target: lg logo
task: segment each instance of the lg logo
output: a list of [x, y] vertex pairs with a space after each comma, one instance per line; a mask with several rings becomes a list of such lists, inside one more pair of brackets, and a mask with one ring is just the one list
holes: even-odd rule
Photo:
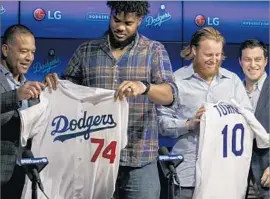
[[220, 22], [218, 17], [213, 17], [215, 18], [208, 17], [206, 18], [205, 16], [201, 15], [197, 15], [195, 18], [195, 23], [197, 26], [201, 26], [199, 27], [206, 25], [204, 24], [211, 26], [217, 26], [221, 23]]
[[50, 20], [60, 20], [62, 17], [62, 15], [60, 11], [53, 11], [55, 12], [48, 10], [47, 14], [45, 10], [41, 8], [36, 8], [38, 9], [35, 9], [33, 14], [34, 18], [38, 21], [40, 21], [44, 20], [47, 15], [47, 18]]
[[34, 12], [34, 18], [39, 21], [43, 20], [45, 18], [46, 14], [45, 10], [41, 9], [42, 8], [37, 8]]

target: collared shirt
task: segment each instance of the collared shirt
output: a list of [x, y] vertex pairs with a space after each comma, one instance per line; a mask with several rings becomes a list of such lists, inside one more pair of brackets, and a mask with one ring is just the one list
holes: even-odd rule
[[[259, 100], [260, 93], [262, 89], [264, 82], [267, 77], [267, 75], [265, 71], [264, 73], [261, 77], [253, 86], [253, 88], [251, 92], [246, 89], [246, 91], [248, 95], [254, 110], [255, 111], [257, 106], [258, 98]], [[244, 83], [245, 85], [245, 80]]]
[[198, 128], [190, 132], [185, 126], [186, 121], [191, 118], [193, 118], [197, 110], [205, 103], [214, 103], [220, 100], [229, 101], [232, 97], [244, 107], [252, 111], [252, 108], [244, 87], [241, 81], [237, 75], [221, 67], [218, 74], [217, 74], [209, 85], [206, 81], [198, 76], [199, 75], [193, 71], [193, 64], [183, 67], [175, 72], [176, 84], [178, 88], [179, 97], [179, 102], [173, 108], [169, 108], [162, 106], [158, 108], [158, 120], [161, 130], [161, 134], [179, 139], [172, 150], [172, 154], [182, 154], [184, 157], [184, 162], [177, 167], [177, 172], [181, 181], [181, 186], [195, 186], [195, 164], [198, 148], [199, 128]]
[[[6, 68], [0, 64], [0, 72], [4, 74], [6, 77], [9, 84], [11, 88], [11, 90], [16, 90], [26, 82], [26, 79], [24, 75], [21, 75], [20, 78], [20, 82], [16, 81], [13, 76], [11, 72]], [[28, 108], [28, 101], [26, 100], [22, 100], [20, 111], [22, 109]]]
[[[128, 45], [128, 49], [117, 61], [113, 56], [110, 50], [108, 40], [108, 35], [99, 40], [93, 40], [82, 44], [75, 52], [70, 60], [66, 71], [64, 77], [73, 82], [81, 85], [109, 89], [116, 90], [121, 83], [126, 80], [137, 81], [146, 80], [154, 84], [158, 84], [167, 82], [173, 87], [174, 93], [177, 90], [174, 81], [171, 65], [168, 54], [163, 45], [157, 41], [153, 41], [141, 35], [137, 34], [134, 41]], [[120, 165], [125, 166], [139, 167], [147, 164], [157, 157], [158, 145], [158, 131], [156, 115], [156, 111], [154, 103], [149, 100], [147, 96], [140, 95], [134, 98], [128, 98], [129, 108], [128, 137], [128, 144], [126, 148], [121, 151]]]

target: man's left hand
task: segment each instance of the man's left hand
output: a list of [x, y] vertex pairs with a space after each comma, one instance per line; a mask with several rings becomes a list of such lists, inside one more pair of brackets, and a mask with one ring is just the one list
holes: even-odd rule
[[120, 101], [121, 100], [125, 99], [123, 98], [131, 97], [135, 97], [142, 94], [145, 90], [146, 88], [142, 82], [138, 81], [124, 81], [118, 88], [115, 93], [115, 98], [116, 100], [119, 96]]
[[266, 168], [261, 179], [261, 182], [262, 186], [266, 187], [270, 187], [270, 167]]

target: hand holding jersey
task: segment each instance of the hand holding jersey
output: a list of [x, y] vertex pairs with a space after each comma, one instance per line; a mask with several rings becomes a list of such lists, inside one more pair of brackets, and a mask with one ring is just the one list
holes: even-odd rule
[[194, 117], [190, 119], [186, 122], [186, 126], [188, 130], [193, 130], [197, 128], [200, 122], [201, 118], [201, 117], [205, 111], [205, 108], [203, 104], [197, 111]]
[[59, 78], [57, 74], [55, 73], [49, 73], [45, 78], [44, 83], [45, 81], [45, 85], [49, 87], [51, 89], [56, 90], [57, 88], [57, 86], [59, 82]]
[[33, 98], [38, 98], [40, 94], [40, 92], [44, 89], [45, 85], [39, 82], [31, 81], [29, 81], [25, 83], [17, 89], [17, 96], [18, 100], [27, 100]]
[[269, 167], [267, 168], [266, 168], [261, 178], [261, 184], [265, 187], [270, 187], [270, 167]]
[[146, 91], [146, 87], [142, 82], [138, 81], [125, 81], [123, 82], [122, 82], [116, 91], [115, 95], [115, 99], [116, 99], [120, 98], [118, 99], [122, 100], [128, 97], [135, 97], [142, 94]]

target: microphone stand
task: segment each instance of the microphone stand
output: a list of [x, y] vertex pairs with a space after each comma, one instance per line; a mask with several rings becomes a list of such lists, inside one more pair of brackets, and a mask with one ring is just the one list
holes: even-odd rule
[[168, 199], [174, 199], [174, 177], [172, 173], [169, 174], [168, 189]]
[[32, 199], [38, 199], [37, 194], [37, 183], [36, 179], [33, 179], [32, 184]]
[[179, 186], [180, 189], [180, 183], [178, 178], [177, 173], [170, 172], [169, 174], [168, 185], [168, 199], [174, 199], [175, 191], [175, 183], [176, 181], [176, 185]]
[[[175, 193], [175, 186], [178, 186], [180, 192], [180, 181], [177, 174], [176, 170], [177, 166], [183, 162], [184, 161], [184, 157], [181, 155], [172, 156], [168, 158], [161, 157], [163, 156], [167, 157], [169, 153], [167, 148], [165, 147], [161, 147], [159, 150], [159, 159], [158, 163], [159, 167], [157, 168], [160, 168], [168, 184], [167, 185], [167, 190], [165, 191], [164, 192], [161, 188], [161, 196], [167, 197], [167, 199], [174, 199]], [[169, 159], [170, 161], [164, 161], [165, 159]], [[175, 158], [176, 156], [176, 160]]]

